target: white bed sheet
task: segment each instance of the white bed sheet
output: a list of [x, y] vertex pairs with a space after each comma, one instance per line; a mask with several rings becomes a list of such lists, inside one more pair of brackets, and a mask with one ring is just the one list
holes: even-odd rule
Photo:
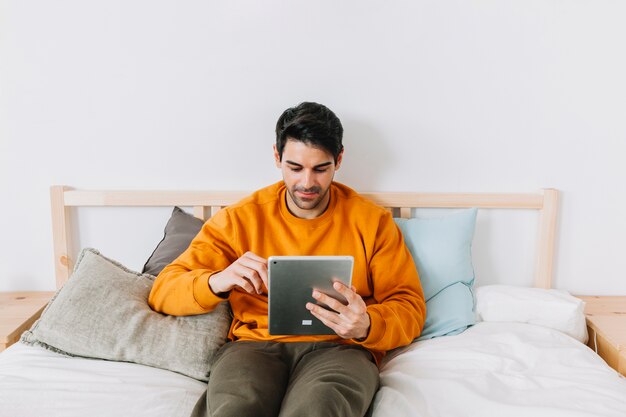
[[387, 355], [381, 367], [381, 388], [374, 398], [373, 417], [407, 416], [432, 417], [488, 417], [492, 416], [523, 417], [626, 417], [626, 380], [609, 367], [590, 349], [578, 341], [558, 331], [545, 327], [519, 323], [480, 322], [460, 335], [422, 341]]
[[0, 354], [0, 417], [74, 417], [95, 416], [110, 417], [114, 416], [153, 417], [188, 417], [197, 400], [206, 388], [207, 384], [173, 372], [136, 364], [68, 357], [40, 348], [16, 343]]

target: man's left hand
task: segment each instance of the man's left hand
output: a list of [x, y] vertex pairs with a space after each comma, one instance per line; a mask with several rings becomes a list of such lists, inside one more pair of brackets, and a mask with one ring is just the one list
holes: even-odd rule
[[334, 311], [329, 310], [313, 303], [307, 303], [306, 308], [317, 318], [328, 327], [335, 331], [336, 334], [345, 339], [362, 339], [366, 338], [369, 332], [370, 320], [366, 310], [366, 305], [361, 296], [357, 294], [354, 288], [349, 288], [340, 282], [334, 282], [333, 287], [346, 298], [348, 304], [345, 305], [336, 299], [331, 297], [316, 290], [313, 291], [313, 296], [317, 301], [326, 305]]

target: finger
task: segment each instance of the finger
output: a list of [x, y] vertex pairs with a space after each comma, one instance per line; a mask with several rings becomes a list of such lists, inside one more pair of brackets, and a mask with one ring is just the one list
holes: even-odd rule
[[256, 293], [259, 294], [263, 291], [263, 283], [256, 270], [247, 267], [237, 263], [234, 273], [235, 272], [236, 276], [243, 278], [250, 282], [253, 286]]
[[346, 298], [349, 304], [357, 302], [362, 299], [354, 287], [350, 288], [341, 282], [337, 281], [333, 283], [333, 288]]
[[267, 270], [267, 265], [265, 262], [257, 260], [258, 259], [251, 258], [244, 255], [245, 256], [243, 256], [237, 260], [237, 263], [260, 272], [264, 271], [265, 273]]
[[336, 327], [340, 324], [341, 320], [338, 314], [313, 303], [307, 303], [306, 307], [312, 314], [326, 325], [332, 328]]
[[337, 306], [332, 308], [339, 312], [345, 319], [352, 323], [355, 323], [361, 321], [366, 313], [367, 307], [365, 303], [360, 295], [341, 283], [334, 283], [334, 287], [341, 295], [345, 297], [348, 303], [347, 305]]
[[235, 276], [234, 280], [234, 284], [242, 289], [246, 292], [252, 294], [257, 293], [257, 291], [254, 285], [247, 279], [239, 276]]
[[267, 289], [268, 283], [267, 260], [256, 255], [251, 252], [247, 252], [238, 260], [240, 264], [245, 266], [255, 271], [259, 277], [263, 282], [263, 283]]
[[314, 290], [312, 294], [313, 298], [319, 302], [324, 304], [333, 310], [340, 314], [346, 312], [346, 306], [342, 303], [336, 299], [332, 297], [317, 290]]
[[263, 258], [264, 257], [259, 256], [254, 253], [250, 251], [248, 251], [241, 257], [244, 257], [252, 259], [256, 261], [264, 264], [267, 265], [267, 259]]
[[331, 329], [339, 336], [345, 339], [349, 339], [350, 337], [349, 331], [339, 319], [338, 321], [339, 316], [336, 314], [324, 309], [319, 306], [312, 303], [307, 303], [307, 309], [309, 309], [312, 315], [322, 322], [325, 325]]

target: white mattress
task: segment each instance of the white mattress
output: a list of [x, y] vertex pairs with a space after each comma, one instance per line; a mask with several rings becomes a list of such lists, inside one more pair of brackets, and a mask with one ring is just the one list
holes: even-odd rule
[[373, 401], [374, 417], [390, 416], [449, 417], [502, 417], [583, 417], [626, 417], [626, 380], [605, 364], [592, 350], [571, 337], [552, 329], [528, 324], [481, 322], [459, 335], [419, 342], [386, 357], [381, 369], [381, 388]]
[[[381, 368], [381, 387], [374, 400], [373, 417], [451, 417], [530, 416], [537, 417], [626, 416], [626, 379], [622, 378], [589, 349], [571, 337], [552, 329], [526, 324], [482, 322], [459, 335], [426, 340], [396, 351], [386, 357]], [[182, 375], [141, 365], [66, 357], [39, 348], [16, 344], [0, 355], [0, 417], [67, 417], [100, 416], [167, 417], [188, 416], [197, 399], [205, 389], [205, 384]]]
[[66, 357], [37, 347], [32, 347], [16, 343], [0, 354], [0, 417], [74, 417], [95, 416], [110, 417], [114, 416], [153, 417], [187, 417], [206, 388], [206, 384], [180, 374], [136, 364]]

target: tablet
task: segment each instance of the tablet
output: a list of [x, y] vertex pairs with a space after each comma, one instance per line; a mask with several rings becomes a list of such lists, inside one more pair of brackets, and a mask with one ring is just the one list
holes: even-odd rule
[[312, 315], [310, 311], [306, 309], [306, 302], [319, 303], [311, 296], [314, 288], [346, 303], [345, 298], [338, 293], [331, 285], [336, 281], [340, 281], [350, 288], [354, 261], [352, 256], [273, 256], [268, 259], [269, 301], [269, 335], [319, 335], [334, 334], [336, 333]]

